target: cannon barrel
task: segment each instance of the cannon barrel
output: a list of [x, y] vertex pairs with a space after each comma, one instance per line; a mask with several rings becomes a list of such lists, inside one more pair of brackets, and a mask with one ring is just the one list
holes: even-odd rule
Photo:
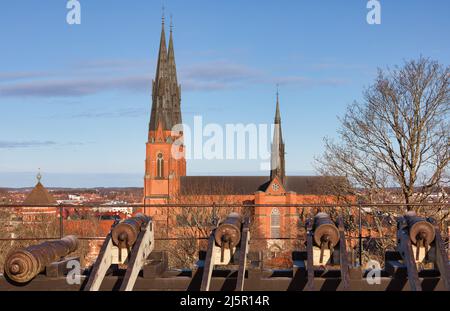
[[14, 250], [7, 256], [4, 266], [5, 274], [12, 280], [19, 283], [24, 283], [32, 280], [35, 276], [44, 271], [45, 267], [51, 263], [59, 260], [63, 257], [74, 251], [78, 248], [78, 240], [74, 235], [69, 235], [59, 240], [49, 241], [40, 244]]
[[336, 246], [339, 242], [339, 231], [335, 224], [327, 213], [321, 212], [316, 214], [314, 218], [314, 241], [319, 247], [324, 242], [330, 242], [330, 246], [332, 247]]
[[140, 233], [142, 224], [146, 223], [151, 219], [147, 216], [139, 213], [133, 217], [122, 221], [118, 224], [112, 229], [112, 237], [113, 243], [117, 246], [131, 246], [135, 243], [139, 233]]
[[435, 233], [433, 225], [429, 222], [423, 217], [418, 216], [415, 212], [409, 211], [404, 216], [409, 229], [409, 236], [412, 243], [417, 246], [417, 240], [422, 240], [429, 244], [434, 241], [435, 237]]
[[232, 212], [219, 224], [215, 231], [215, 241], [218, 246], [222, 246], [222, 245], [226, 248], [230, 248], [239, 244], [241, 237], [241, 232], [242, 218], [240, 214]]

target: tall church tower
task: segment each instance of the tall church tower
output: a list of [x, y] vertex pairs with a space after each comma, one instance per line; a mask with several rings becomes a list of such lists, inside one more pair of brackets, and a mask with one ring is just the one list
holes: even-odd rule
[[285, 145], [282, 137], [281, 120], [279, 104], [279, 95], [277, 90], [276, 99], [276, 109], [274, 123], [274, 134], [272, 143], [271, 154], [271, 170], [270, 177], [272, 181], [276, 176], [282, 184], [284, 184], [285, 178]]
[[152, 83], [152, 106], [149, 127], [148, 140], [146, 144], [146, 152], [144, 186], [144, 204], [155, 204], [166, 203], [179, 185], [179, 176], [186, 176], [186, 163], [184, 153], [184, 146], [181, 142], [183, 133], [182, 128], [181, 107], [181, 88], [177, 81], [177, 77], [173, 42], [172, 23], [170, 26], [170, 31], [169, 46], [167, 51], [163, 16], [160, 44], [155, 78]]

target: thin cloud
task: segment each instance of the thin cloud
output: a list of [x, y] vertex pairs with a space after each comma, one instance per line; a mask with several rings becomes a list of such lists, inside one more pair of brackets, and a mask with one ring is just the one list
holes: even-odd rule
[[225, 61], [219, 61], [217, 62], [213, 62], [198, 64], [190, 67], [185, 71], [181, 72], [182, 76], [187, 79], [202, 80], [225, 81], [240, 80], [244, 80], [253, 78], [259, 75], [264, 74], [259, 70], [240, 64], [227, 62]]
[[32, 140], [30, 141], [0, 141], [0, 149], [10, 149], [25, 148], [48, 147], [60, 145], [83, 145], [83, 143], [75, 142], [60, 143], [53, 141], [38, 141]]
[[[24, 97], [47, 98], [80, 97], [106, 92], [124, 91], [142, 93], [151, 93], [151, 81], [154, 73], [142, 61], [116, 60], [95, 60], [90, 62], [86, 61], [78, 63], [75, 69], [71, 71], [71, 77], [64, 76], [58, 77], [57, 73], [30, 72], [0, 73], [0, 97]], [[347, 81], [337, 78], [320, 79], [301, 76], [284, 76], [276, 77], [265, 71], [241, 64], [220, 60], [219, 61], [200, 63], [189, 66], [179, 72], [179, 79], [183, 91], [213, 91], [240, 88], [246, 86], [277, 83], [298, 86], [332, 86], [345, 84]], [[124, 72], [129, 72], [129, 75], [124, 75]], [[107, 76], [104, 70], [108, 71]]]
[[53, 141], [0, 141], [0, 149], [6, 149], [21, 148], [40, 147], [44, 147], [57, 145], [57, 143]]
[[120, 72], [125, 72], [142, 71], [143, 67], [147, 71], [150, 67], [153, 71], [152, 63], [147, 60], [121, 59], [96, 59], [94, 60], [86, 60], [75, 62], [72, 67], [74, 69], [78, 71], [98, 71], [105, 72], [103, 71]]
[[99, 112], [92, 111], [88, 111], [76, 114], [71, 115], [70, 117], [73, 118], [119, 118], [128, 117], [130, 118], [139, 117], [147, 114], [148, 112], [146, 109], [142, 108], [125, 108], [127, 109], [122, 109], [115, 111], [97, 111]]
[[72, 97], [92, 95], [100, 92], [120, 90], [143, 92], [150, 89], [151, 78], [144, 76], [128, 76], [130, 77], [110, 78], [92, 78], [72, 80], [54, 80], [34, 81], [23, 83], [19, 83], [11, 85], [0, 86], [0, 96], [7, 97], [63, 97], [67, 96]]
[[230, 88], [230, 84], [228, 83], [213, 81], [202, 81], [190, 79], [184, 81], [182, 85], [182, 90], [191, 91], [213, 91], [222, 90]]
[[36, 78], [45, 75], [49, 75], [49, 73], [39, 72], [30, 72], [18, 71], [16, 72], [0, 72], [0, 82], [5, 83], [3, 82], [8, 82], [18, 80], [28, 79], [32, 78]]
[[180, 80], [182, 83], [182, 89], [189, 91], [212, 91], [236, 88], [248, 83], [252, 84], [258, 77], [264, 75], [263, 71], [240, 64], [223, 61], [202, 63], [191, 66], [180, 72]]
[[307, 77], [301, 76], [285, 76], [277, 78], [276, 79], [272, 81], [276, 82], [275, 81], [281, 85], [286, 85], [307, 86], [337, 86], [346, 84], [348, 81], [344, 79], [333, 78], [321, 79], [315, 79]]
[[316, 63], [311, 65], [311, 68], [317, 70], [328, 70], [332, 69], [349, 70], [354, 70], [352, 69], [360, 70], [366, 68], [366, 65], [356, 64], [339, 63], [335, 62], [322, 62], [320, 63]]

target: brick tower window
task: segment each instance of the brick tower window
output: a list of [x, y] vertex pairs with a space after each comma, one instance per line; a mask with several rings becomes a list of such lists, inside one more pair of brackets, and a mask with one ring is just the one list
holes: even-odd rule
[[271, 237], [272, 239], [276, 239], [280, 238], [280, 213], [278, 209], [277, 208], [273, 208], [271, 214], [270, 224], [271, 228]]
[[158, 153], [157, 158], [157, 177], [159, 178], [163, 178], [164, 174], [164, 161], [162, 153]]

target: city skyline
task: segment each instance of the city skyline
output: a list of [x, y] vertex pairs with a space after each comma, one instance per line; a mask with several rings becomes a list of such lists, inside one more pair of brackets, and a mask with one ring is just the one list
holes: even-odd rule
[[[276, 84], [280, 84], [280, 102], [286, 151], [286, 171], [291, 174], [311, 174], [313, 157], [321, 154], [324, 136], [335, 137], [338, 126], [337, 118], [353, 100], [360, 100], [363, 89], [375, 79], [377, 67], [401, 65], [404, 60], [424, 55], [445, 63], [449, 61], [449, 43], [440, 40], [449, 24], [442, 9], [428, 7], [424, 1], [406, 5], [383, 3], [383, 19], [381, 25], [367, 25], [365, 2], [344, 5], [330, 4], [329, 10], [306, 2], [286, 2], [284, 6], [261, 4], [256, 11], [251, 10], [257, 3], [250, 2], [243, 5], [232, 2], [222, 8], [198, 1], [189, 6], [179, 1], [166, 1], [166, 19], [173, 14], [175, 43], [182, 95], [181, 107], [185, 122], [191, 126], [194, 116], [199, 115], [207, 122], [220, 124], [233, 123], [271, 123], [274, 116]], [[44, 184], [51, 187], [142, 186], [144, 151], [151, 104], [151, 83], [155, 70], [161, 19], [161, 3], [127, 5], [113, 4], [107, 6], [82, 2], [82, 25], [65, 25], [65, 7], [53, 4], [7, 5], [11, 12], [21, 11], [23, 18], [36, 25], [33, 29], [21, 28], [20, 19], [12, 20], [17, 12], [0, 20], [0, 29], [7, 45], [0, 55], [0, 106], [2, 110], [0, 129], [0, 187], [32, 186], [38, 168], [42, 168]], [[259, 162], [234, 160], [203, 160], [188, 161], [188, 175], [267, 175], [268, 171], [259, 170]], [[13, 37], [4, 30], [9, 26], [18, 28]], [[243, 22], [250, 12], [255, 12], [250, 22]], [[30, 31], [36, 35], [27, 34], [28, 43], [19, 38]], [[118, 21], [111, 24], [104, 22], [109, 20]], [[404, 40], [395, 40], [396, 34]], [[340, 13], [347, 15], [339, 19]], [[406, 23], [408, 27], [398, 27]]]

